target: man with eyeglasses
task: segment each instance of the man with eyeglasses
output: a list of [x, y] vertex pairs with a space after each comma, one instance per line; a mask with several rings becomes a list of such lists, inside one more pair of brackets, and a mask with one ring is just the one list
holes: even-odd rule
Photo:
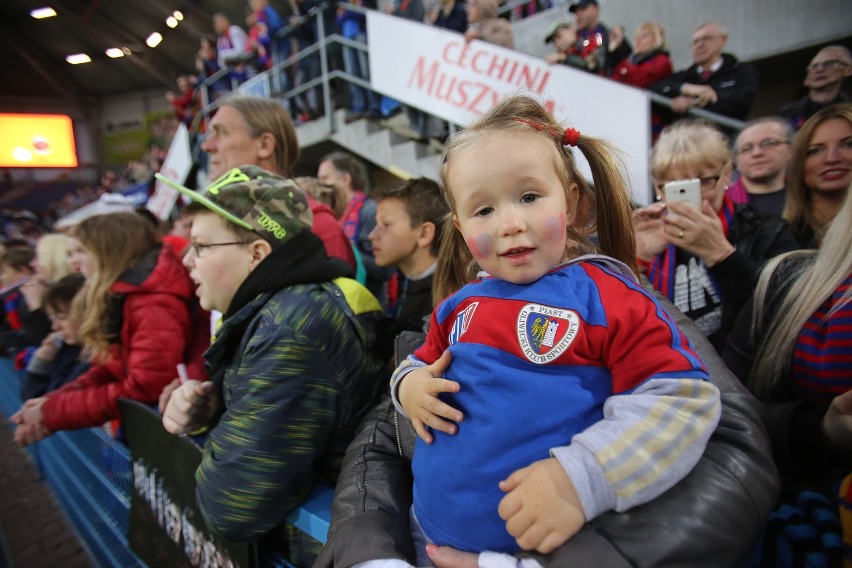
[[729, 186], [728, 194], [734, 202], [750, 202], [756, 211], [768, 216], [780, 217], [784, 208], [786, 197], [786, 170], [791, 157], [792, 130], [788, 122], [780, 117], [765, 117], [748, 123], [738, 134], [734, 147], [735, 163], [739, 172], [739, 178]]
[[728, 35], [725, 28], [714, 22], [707, 22], [697, 27], [693, 35], [692, 45], [693, 65], [650, 87], [651, 90], [672, 99], [672, 110], [678, 113], [684, 113], [694, 108], [702, 108], [708, 111], [739, 119], [745, 119], [757, 94], [759, 83], [757, 70], [751, 64], [739, 62], [735, 56], [724, 52]]
[[844, 80], [852, 74], [852, 56], [847, 48], [837, 45], [833, 45], [821, 49], [814, 57], [806, 69], [806, 76], [803, 84], [808, 90], [808, 94], [801, 99], [782, 107], [779, 114], [789, 119], [792, 127], [797, 130], [808, 119], [818, 111], [827, 106], [852, 100], [842, 89]]

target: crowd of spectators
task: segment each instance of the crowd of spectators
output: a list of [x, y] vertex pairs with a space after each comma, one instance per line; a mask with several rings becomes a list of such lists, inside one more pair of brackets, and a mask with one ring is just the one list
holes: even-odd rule
[[[575, 20], [557, 20], [543, 40], [554, 45], [555, 51], [544, 58], [550, 63], [564, 64], [671, 98], [670, 105], [655, 104], [652, 113], [652, 133], [654, 141], [663, 127], [692, 109], [701, 109], [739, 120], [747, 119], [760, 83], [756, 69], [726, 50], [728, 34], [724, 26], [713, 21], [697, 25], [692, 38], [692, 66], [674, 71], [663, 25], [650, 19], [635, 28], [631, 44], [623, 27], [604, 24], [598, 0], [581, 0], [563, 4]], [[213, 35], [202, 37], [196, 63], [197, 76], [179, 76], [177, 91], [166, 93], [178, 119], [204, 132], [205, 120], [199, 121], [196, 112], [258, 73], [268, 71], [275, 63], [285, 63], [277, 68], [274, 82], [283, 92], [320, 77], [319, 53], [296, 60], [300, 52], [313, 47], [318, 38], [316, 10], [321, 3], [314, 0], [270, 3], [265, 0], [252, 0], [246, 7], [245, 29], [221, 13], [213, 15]], [[380, 9], [397, 16], [463, 33], [467, 42], [476, 39], [511, 48], [515, 45], [510, 21], [553, 7], [552, 3], [533, 2], [519, 5], [511, 11], [500, 11], [501, 3], [484, 0], [425, 2], [414, 0], [402, 2], [365, 1], [351, 3], [367, 9]], [[849, 100], [842, 90], [842, 80], [850, 75], [849, 51], [841, 46], [831, 46], [821, 51], [808, 68], [805, 84], [809, 95], [778, 110], [778, 114], [788, 119], [794, 131], [821, 106]], [[397, 113], [400, 104], [361, 85], [337, 79], [331, 82], [331, 100], [335, 108], [347, 108], [346, 123], [365, 118], [379, 120]], [[326, 36], [334, 32], [353, 42], [367, 43], [366, 20], [361, 12], [343, 9], [323, 11]], [[368, 53], [350, 46], [334, 44], [327, 46], [328, 71], [342, 70], [354, 77], [369, 82]], [[325, 110], [319, 85], [283, 102], [297, 125], [321, 116]], [[408, 122], [416, 140], [446, 142], [448, 127], [422, 109], [406, 107]]]
[[[716, 547], [740, 562], [749, 556], [761, 566], [792, 566], [815, 540], [829, 565], [852, 551], [852, 529], [838, 507], [851, 507], [852, 339], [848, 324], [852, 300], [848, 236], [852, 227], [852, 107], [841, 87], [852, 68], [849, 51], [838, 45], [819, 50], [805, 72], [806, 97], [747, 125], [734, 136], [707, 122], [680, 116], [695, 107], [744, 120], [759, 90], [755, 68], [726, 52], [727, 31], [714, 21], [694, 29], [691, 67], [674, 73], [661, 24], [648, 20], [636, 28], [631, 46], [622, 28], [604, 26], [596, 0], [581, 0], [570, 5], [576, 22], [557, 21], [543, 40], [557, 48], [547, 62], [572, 66], [672, 98], [671, 114], [661, 113], [650, 163], [657, 203], [632, 209], [606, 145], [563, 125], [524, 97], [513, 97], [447, 144], [438, 182], [420, 178], [372, 189], [366, 166], [352, 154], [336, 151], [319, 159], [315, 177], [289, 181], [301, 157], [294, 121], [310, 118], [320, 109], [309, 95], [287, 106], [270, 98], [219, 94], [202, 146], [211, 183], [202, 193], [171, 183], [190, 200], [170, 235], [139, 212], [94, 215], [60, 234], [41, 235], [28, 217], [9, 229], [0, 262], [3, 348], [26, 373], [21, 410], [11, 417], [19, 443], [33, 444], [59, 430], [101, 425], [119, 418], [117, 400], [122, 396], [159, 406], [168, 432], [191, 435], [205, 428], [196, 496], [210, 530], [230, 540], [260, 540], [262, 558], [331, 566], [491, 565], [560, 566], [585, 554], [639, 566], [656, 553], [692, 566], [715, 561]], [[452, 433], [482, 466], [507, 451], [470, 439], [491, 402], [506, 406], [496, 419], [507, 438], [517, 433], [514, 416], [534, 424], [544, 401], [493, 394], [490, 383], [474, 388], [451, 369], [447, 349], [459, 368], [491, 376], [512, 356], [546, 364], [562, 356], [571, 367], [643, 370], [633, 383], [589, 386], [600, 376], [577, 371], [577, 391], [596, 393], [568, 437], [489, 475], [509, 497], [485, 515], [499, 545], [460, 546], [460, 533], [476, 535], [485, 525], [467, 523], [468, 510], [442, 511], [437, 503], [454, 504], [455, 492], [430, 502], [449, 479], [459, 488], [482, 480], [451, 467], [460, 459], [446, 440]], [[198, 70], [208, 79], [226, 67], [237, 82], [269, 67], [269, 54], [295, 54], [311, 42], [299, 2], [282, 16], [264, 0], [250, 1], [247, 33], [221, 13], [213, 17], [217, 40], [202, 39]], [[621, 460], [624, 448], [597, 437], [599, 422], [616, 423], [623, 404], [632, 420], [658, 403], [670, 422], [695, 425], [679, 406], [696, 402], [709, 417], [686, 446], [669, 436], [664, 454], [644, 460], [663, 483], [638, 499], [624, 497], [622, 472], [594, 450], [572, 463], [571, 441]], [[494, 0], [447, 1], [432, 9], [415, 0], [387, 11], [460, 31], [467, 38], [512, 47], [512, 29]], [[329, 544], [297, 543], [284, 520], [317, 481], [337, 486]], [[665, 357], [647, 361], [607, 350], [615, 340], [586, 330], [616, 316], [603, 299], [627, 293], [645, 310], [643, 331], [618, 336], [626, 352], [665, 351]], [[183, 76], [169, 98], [181, 120], [192, 123], [199, 91]], [[377, 93], [350, 84], [351, 119], [382, 114]], [[470, 323], [479, 304], [478, 320], [509, 329], [508, 339], [481, 352]], [[120, 176], [107, 171], [98, 186], [63, 199], [60, 212], [121, 188]], [[334, 16], [342, 36], [366, 42], [363, 15], [343, 8]], [[680, 180], [695, 180], [701, 207], [668, 200], [664, 186]], [[570, 307], [545, 283], [570, 273], [571, 289], [595, 290]], [[414, 431], [445, 458], [436, 471], [414, 458]], [[549, 255], [533, 278], [516, 278], [500, 263], [522, 268], [540, 245]], [[538, 502], [571, 525], [566, 530], [541, 517], [519, 521], [519, 510]], [[349, 73], [370, 80], [360, 51], [344, 45], [340, 63]], [[802, 490], [823, 496], [832, 522], [812, 522]], [[421, 342], [426, 331], [427, 343], [405, 362], [391, 353], [399, 335]], [[594, 185], [580, 178], [568, 147], [578, 147], [592, 166]], [[513, 303], [544, 316], [536, 328], [516, 312], [499, 324]], [[284, 80], [296, 85], [316, 71], [310, 64], [290, 67]], [[421, 137], [435, 128], [415, 109], [407, 110]], [[420, 384], [422, 405], [403, 393], [399, 385]], [[288, 20], [306, 35], [278, 36]], [[524, 365], [531, 381], [549, 367]], [[464, 493], [503, 495], [493, 485]], [[660, 549], [653, 553], [634, 544], [650, 540]], [[533, 189], [509, 188], [517, 175]], [[716, 533], [698, 533], [693, 528], [715, 523]], [[395, 364], [397, 385], [384, 392]], [[600, 325], [616, 336], [628, 328]], [[604, 252], [618, 260], [581, 256]], [[441, 532], [452, 516], [453, 534]], [[591, 524], [610, 536], [605, 544]], [[526, 15], [544, 7], [529, 2]]]

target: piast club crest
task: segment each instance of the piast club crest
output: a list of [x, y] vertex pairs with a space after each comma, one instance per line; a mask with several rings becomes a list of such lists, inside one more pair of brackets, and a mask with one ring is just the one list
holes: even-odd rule
[[524, 306], [520, 311], [517, 321], [517, 334], [521, 349], [527, 359], [536, 364], [548, 364], [565, 352], [577, 335], [581, 321], [575, 311], [531, 303]]

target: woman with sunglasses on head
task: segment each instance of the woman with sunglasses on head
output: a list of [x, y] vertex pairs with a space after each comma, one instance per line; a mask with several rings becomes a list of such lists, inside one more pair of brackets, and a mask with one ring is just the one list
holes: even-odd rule
[[[750, 294], [760, 265], [769, 258], [800, 247], [782, 219], [761, 216], [748, 204], [734, 204], [726, 194], [733, 170], [732, 155], [727, 139], [719, 130], [705, 122], [686, 120], [664, 129], [652, 153], [651, 168], [658, 202], [634, 212], [633, 221], [638, 261], [653, 285], [691, 319], [717, 349], [721, 348], [725, 334]], [[667, 202], [665, 185], [674, 180], [696, 180], [700, 188], [700, 210], [685, 202]]]

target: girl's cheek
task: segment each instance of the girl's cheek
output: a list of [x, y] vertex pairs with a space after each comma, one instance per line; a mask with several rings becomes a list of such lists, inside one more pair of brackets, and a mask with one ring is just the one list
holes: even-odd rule
[[494, 251], [494, 245], [493, 238], [489, 235], [485, 234], [481, 234], [467, 239], [467, 244], [475, 259], [480, 259], [488, 256]]
[[566, 213], [559, 213], [558, 215], [549, 217], [545, 222], [544, 227], [545, 236], [548, 240], [565, 238], [567, 229], [566, 222]]

